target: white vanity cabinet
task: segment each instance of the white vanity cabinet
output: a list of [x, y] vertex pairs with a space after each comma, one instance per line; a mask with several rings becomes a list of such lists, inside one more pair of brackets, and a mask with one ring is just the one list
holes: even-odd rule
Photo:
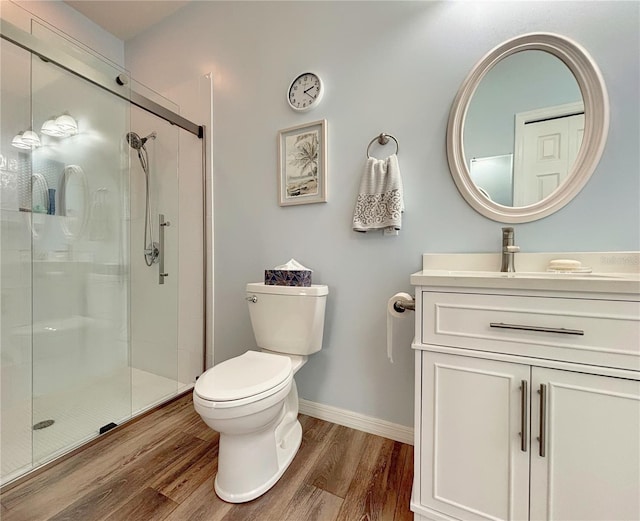
[[640, 519], [640, 304], [637, 294], [596, 294], [472, 288], [418, 286], [416, 292], [416, 400], [415, 470], [412, 506], [416, 520], [510, 520], [607, 521]]

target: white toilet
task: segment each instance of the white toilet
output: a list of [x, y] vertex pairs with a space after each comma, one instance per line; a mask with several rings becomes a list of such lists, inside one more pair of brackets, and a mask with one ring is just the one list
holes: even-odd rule
[[308, 355], [320, 350], [322, 346], [325, 306], [328, 287], [324, 285], [301, 287], [266, 285], [262, 283], [249, 283], [246, 289], [251, 321], [257, 344], [261, 351], [250, 351], [221, 363], [203, 373], [196, 382], [193, 395], [195, 409], [207, 425], [220, 433], [218, 460], [218, 471], [215, 481], [215, 491], [220, 498], [231, 503], [243, 503], [262, 495], [276, 483], [292, 461], [301, 443], [302, 429], [298, 419], [298, 394], [293, 376], [306, 361]]

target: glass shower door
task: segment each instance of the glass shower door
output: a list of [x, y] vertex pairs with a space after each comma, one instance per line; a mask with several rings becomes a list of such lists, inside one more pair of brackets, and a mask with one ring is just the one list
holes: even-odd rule
[[129, 141], [131, 223], [130, 249], [131, 282], [130, 291], [131, 313], [131, 350], [132, 412], [137, 414], [175, 395], [178, 388], [178, 230], [178, 128], [136, 107], [131, 108], [131, 134]]
[[[188, 388], [200, 366], [191, 362], [194, 350], [181, 349], [182, 383], [179, 377], [178, 315], [180, 299], [193, 299], [192, 295], [178, 294], [179, 222], [179, 145], [185, 140], [177, 127], [132, 104], [125, 87], [117, 95], [4, 39], [0, 39], [0, 406], [0, 485], [8, 482]], [[67, 64], [80, 62], [87, 76], [115, 81], [122, 71], [34, 20], [29, 42]], [[179, 108], [154, 93], [144, 92], [145, 96], [177, 114]]]
[[32, 404], [31, 399], [32, 381], [31, 318], [31, 198], [30, 194], [31, 178], [28, 149], [15, 147], [13, 141], [31, 126], [30, 84], [30, 73], [31, 53], [0, 39], [0, 265], [0, 454], [0, 477], [3, 482], [29, 469], [32, 457]]
[[24, 158], [30, 165], [32, 184], [32, 244], [33, 462], [35, 466], [97, 435], [100, 431], [131, 417], [130, 331], [128, 293], [130, 283], [128, 222], [129, 176], [128, 154], [124, 137], [129, 130], [130, 112], [129, 103], [58, 67], [35, 56], [31, 59], [32, 125], [40, 135], [41, 145]]

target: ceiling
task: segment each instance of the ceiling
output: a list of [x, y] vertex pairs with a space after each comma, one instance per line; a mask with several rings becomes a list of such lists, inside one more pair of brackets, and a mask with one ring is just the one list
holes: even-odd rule
[[123, 41], [127, 41], [168, 17], [189, 3], [192, 0], [94, 0], [90, 1], [84, 0], [65, 0], [65, 3]]

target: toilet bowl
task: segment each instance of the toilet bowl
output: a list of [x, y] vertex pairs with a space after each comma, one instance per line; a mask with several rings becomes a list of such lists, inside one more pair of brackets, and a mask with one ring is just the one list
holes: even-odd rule
[[239, 503], [251, 500], [261, 495], [275, 484], [295, 456], [301, 442], [302, 430], [297, 418], [298, 410], [298, 400], [291, 361], [287, 356], [253, 351], [248, 351], [242, 355], [217, 365], [198, 379], [194, 393], [194, 407], [208, 426], [220, 433], [218, 464], [218, 471], [215, 481], [215, 490], [220, 498], [231, 503]]
[[[298, 396], [294, 375], [307, 360], [307, 355], [321, 349], [324, 315], [324, 304], [328, 291], [326, 285], [303, 288], [268, 287], [263, 284], [247, 284], [247, 291], [252, 325], [260, 351], [250, 350], [239, 356], [218, 364], [201, 375], [196, 382], [193, 393], [194, 408], [208, 426], [220, 433], [218, 456], [218, 470], [214, 486], [217, 495], [227, 502], [240, 503], [252, 500], [266, 492], [277, 482], [296, 455], [302, 439], [302, 429], [298, 419]], [[283, 346], [275, 352], [274, 345]]]

